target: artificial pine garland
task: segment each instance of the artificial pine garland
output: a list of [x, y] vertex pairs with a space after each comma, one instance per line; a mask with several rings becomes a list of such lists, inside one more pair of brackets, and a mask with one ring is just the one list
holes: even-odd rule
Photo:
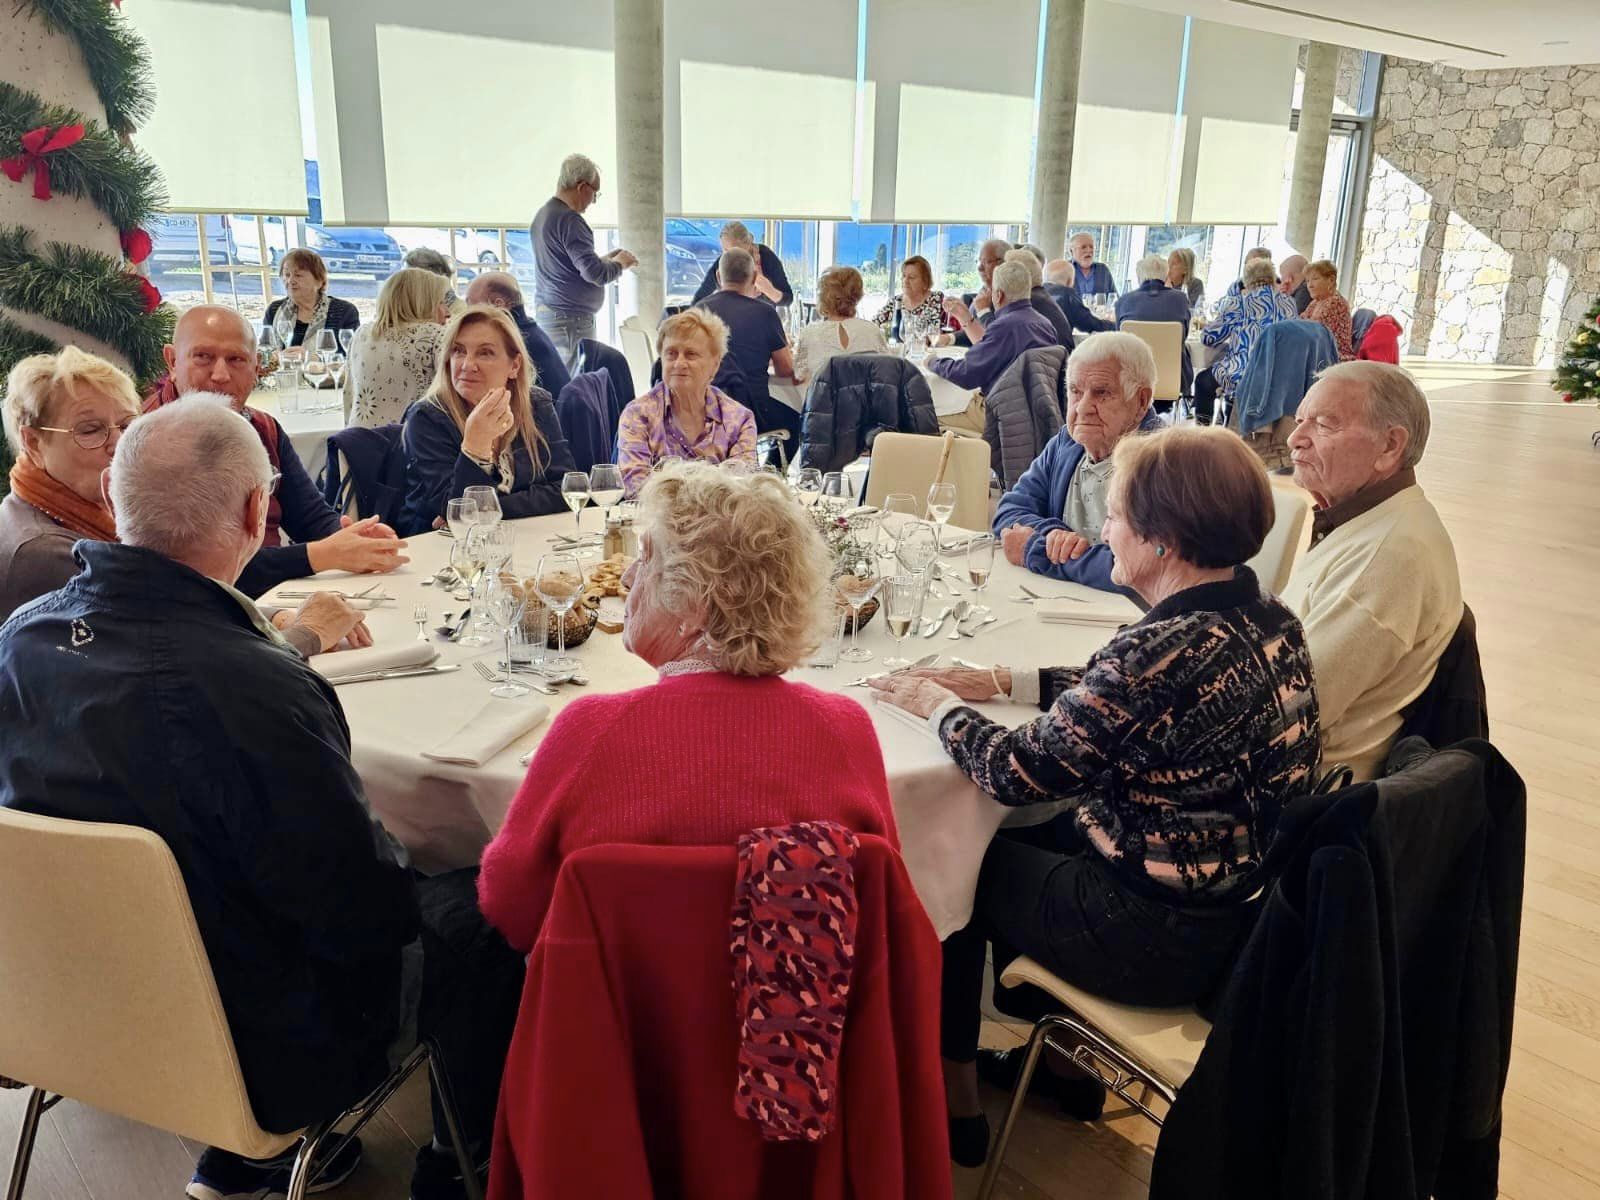
[[67, 107], [48, 104], [10, 84], [0, 80], [0, 157], [14, 153], [27, 133], [39, 128], [83, 124], [86, 132], [82, 140], [49, 156], [50, 183], [53, 190], [88, 199], [121, 230], [137, 229], [165, 206], [166, 196], [158, 169], [145, 154], [127, 146], [102, 126]]
[[[57, 348], [51, 340], [29, 331], [0, 315], [0, 391], [3, 391], [5, 378], [12, 366], [23, 357], [38, 353], [53, 353]], [[12, 454], [8, 438], [0, 436], [0, 497], [8, 491], [8, 477], [12, 459]]]
[[107, 123], [114, 134], [129, 135], [149, 118], [154, 108], [154, 94], [148, 58], [141, 38], [118, 16], [110, 16], [106, 0], [16, 0], [13, 9], [14, 20], [26, 11], [35, 14], [50, 30], [73, 37], [80, 49], [88, 72], [107, 113]]
[[1568, 402], [1587, 400], [1600, 402], [1600, 298], [1596, 298], [1572, 335], [1557, 366], [1552, 386]]
[[[174, 317], [170, 308], [151, 308], [145, 280], [123, 270], [119, 261], [89, 248], [57, 242], [46, 243], [42, 254], [35, 249], [31, 233], [17, 226], [0, 226], [0, 305], [65, 324], [121, 350], [127, 356], [141, 385], [153, 383], [165, 370], [162, 347], [169, 341]], [[0, 345], [0, 363], [13, 363]]]

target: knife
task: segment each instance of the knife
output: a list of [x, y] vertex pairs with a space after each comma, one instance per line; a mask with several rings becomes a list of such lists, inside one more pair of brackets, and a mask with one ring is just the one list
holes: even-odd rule
[[373, 671], [354, 675], [328, 681], [335, 687], [349, 683], [442, 674], [453, 672], [459, 669], [459, 664], [434, 664], [430, 666]]

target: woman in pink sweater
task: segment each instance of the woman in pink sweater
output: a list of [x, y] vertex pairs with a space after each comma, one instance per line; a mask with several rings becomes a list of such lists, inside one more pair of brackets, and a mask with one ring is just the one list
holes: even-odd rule
[[824, 819], [898, 843], [879, 744], [869, 718], [856, 701], [779, 678], [815, 650], [831, 608], [827, 551], [782, 482], [767, 474], [739, 474], [703, 464], [680, 464], [660, 472], [644, 490], [641, 554], [627, 575], [626, 647], [660, 670], [658, 683], [635, 691], [580, 699], [562, 712], [545, 736], [498, 835], [485, 852], [478, 886], [483, 913], [515, 949], [528, 953], [536, 941], [563, 861], [577, 849], [598, 844], [730, 845], [753, 828]]

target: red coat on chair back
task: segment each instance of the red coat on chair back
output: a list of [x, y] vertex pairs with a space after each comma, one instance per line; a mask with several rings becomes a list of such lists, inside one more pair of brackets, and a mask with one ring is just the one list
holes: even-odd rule
[[1398, 365], [1400, 356], [1399, 341], [1403, 329], [1393, 316], [1384, 315], [1378, 317], [1369, 328], [1358, 351], [1357, 359], [1383, 362]]
[[566, 860], [530, 966], [502, 1086], [491, 1159], [490, 1200], [642, 1200], [652, 1197], [704, 1200], [948, 1200], [951, 1186], [938, 1031], [940, 952], [936, 937], [893, 848], [881, 838], [863, 835], [854, 866], [858, 905], [856, 959], [842, 1045], [835, 1130], [815, 1144], [766, 1142], [755, 1124], [734, 1114], [735, 1069], [740, 1035], [735, 1013], [729, 931], [735, 864], [734, 848], [605, 845], [579, 850]]

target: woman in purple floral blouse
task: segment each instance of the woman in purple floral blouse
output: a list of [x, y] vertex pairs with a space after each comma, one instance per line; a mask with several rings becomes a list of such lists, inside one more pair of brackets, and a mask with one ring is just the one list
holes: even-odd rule
[[717, 463], [737, 459], [755, 466], [757, 429], [753, 412], [710, 384], [726, 352], [729, 334], [726, 324], [713, 313], [695, 307], [664, 320], [658, 332], [663, 379], [660, 384], [628, 404], [620, 417], [616, 454], [628, 498], [636, 497], [658, 462], [669, 459], [702, 460]]

